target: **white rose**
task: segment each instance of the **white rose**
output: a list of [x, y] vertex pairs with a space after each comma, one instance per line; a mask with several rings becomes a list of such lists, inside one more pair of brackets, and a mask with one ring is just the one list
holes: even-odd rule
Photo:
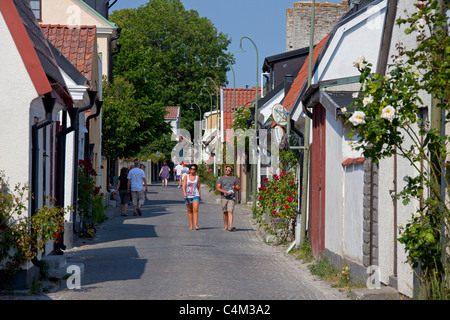
[[366, 61], [365, 57], [361, 56], [359, 57], [354, 61], [353, 65], [358, 68], [361, 69], [362, 69], [367, 65], [367, 61]]
[[372, 103], [374, 100], [372, 96], [367, 96], [369, 97], [365, 97], [363, 100], [363, 105], [366, 106], [368, 104]]
[[359, 93], [358, 92], [354, 92], [352, 95], [352, 98], [358, 98]]
[[350, 122], [355, 126], [362, 124], [365, 124], [365, 119], [364, 121], [365, 116], [364, 112], [360, 111], [355, 111], [351, 117], [349, 119]]
[[395, 113], [395, 109], [391, 106], [389, 105], [382, 109], [382, 111], [381, 118], [385, 119], [391, 122], [394, 117]]

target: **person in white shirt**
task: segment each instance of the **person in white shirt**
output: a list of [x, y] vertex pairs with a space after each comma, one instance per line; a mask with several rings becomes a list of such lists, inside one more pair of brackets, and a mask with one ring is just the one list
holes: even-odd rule
[[131, 192], [133, 204], [134, 212], [135, 217], [137, 214], [142, 215], [141, 208], [145, 201], [145, 194], [147, 191], [147, 183], [144, 171], [140, 167], [140, 162], [135, 160], [135, 167], [129, 171], [127, 178], [128, 180], [128, 191]]
[[181, 164], [177, 164], [177, 166], [175, 166], [176, 178], [178, 184], [178, 188], [182, 187], [181, 186], [181, 182], [182, 182], [181, 178], [183, 167]]

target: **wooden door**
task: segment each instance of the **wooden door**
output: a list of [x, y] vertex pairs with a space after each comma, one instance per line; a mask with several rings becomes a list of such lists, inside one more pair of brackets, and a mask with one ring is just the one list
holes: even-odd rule
[[325, 160], [326, 134], [326, 109], [320, 104], [313, 109], [312, 132], [312, 140], [310, 165], [311, 175], [310, 184], [311, 188], [310, 225], [310, 237], [311, 249], [313, 256], [317, 259], [324, 253], [325, 245], [325, 172], [326, 165]]

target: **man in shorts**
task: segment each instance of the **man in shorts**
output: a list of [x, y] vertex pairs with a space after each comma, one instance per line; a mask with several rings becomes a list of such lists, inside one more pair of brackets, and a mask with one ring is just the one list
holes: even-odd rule
[[235, 231], [236, 229], [233, 225], [233, 215], [235, 204], [235, 192], [239, 190], [239, 181], [236, 177], [231, 175], [232, 173], [232, 168], [229, 164], [225, 168], [225, 175], [219, 178], [217, 183], [216, 190], [221, 193], [221, 202], [222, 206], [223, 218], [225, 226], [224, 230]]
[[140, 167], [140, 162], [135, 160], [135, 167], [129, 171], [127, 178], [128, 180], [128, 191], [131, 192], [134, 211], [135, 217], [137, 214], [142, 215], [140, 207], [144, 204], [145, 200], [145, 196], [144, 189], [147, 193], [147, 183], [144, 171]]

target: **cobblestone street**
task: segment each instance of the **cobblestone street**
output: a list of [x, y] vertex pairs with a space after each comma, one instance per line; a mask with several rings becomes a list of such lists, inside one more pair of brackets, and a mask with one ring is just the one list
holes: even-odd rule
[[127, 217], [120, 217], [120, 208], [111, 208], [108, 212], [109, 219], [101, 225], [93, 240], [80, 240], [76, 247], [66, 251], [68, 262], [82, 262], [84, 266], [80, 289], [68, 289], [65, 280], [61, 281], [60, 289], [46, 295], [40, 299], [69, 300], [116, 299], [132, 300], [147, 299], [176, 300], [255, 300], [348, 299], [346, 294], [317, 279], [309, 273], [307, 266], [287, 255], [281, 247], [273, 247], [264, 243], [251, 217], [251, 213], [247, 206], [237, 204], [235, 212], [235, 232], [224, 231], [220, 206], [216, 201], [219, 197], [207, 192], [203, 186], [203, 201], [200, 205], [199, 216], [199, 230], [189, 230], [188, 217], [181, 190], [172, 182], [166, 189], [157, 184], [150, 185], [142, 216], [134, 216], [129, 208]]

